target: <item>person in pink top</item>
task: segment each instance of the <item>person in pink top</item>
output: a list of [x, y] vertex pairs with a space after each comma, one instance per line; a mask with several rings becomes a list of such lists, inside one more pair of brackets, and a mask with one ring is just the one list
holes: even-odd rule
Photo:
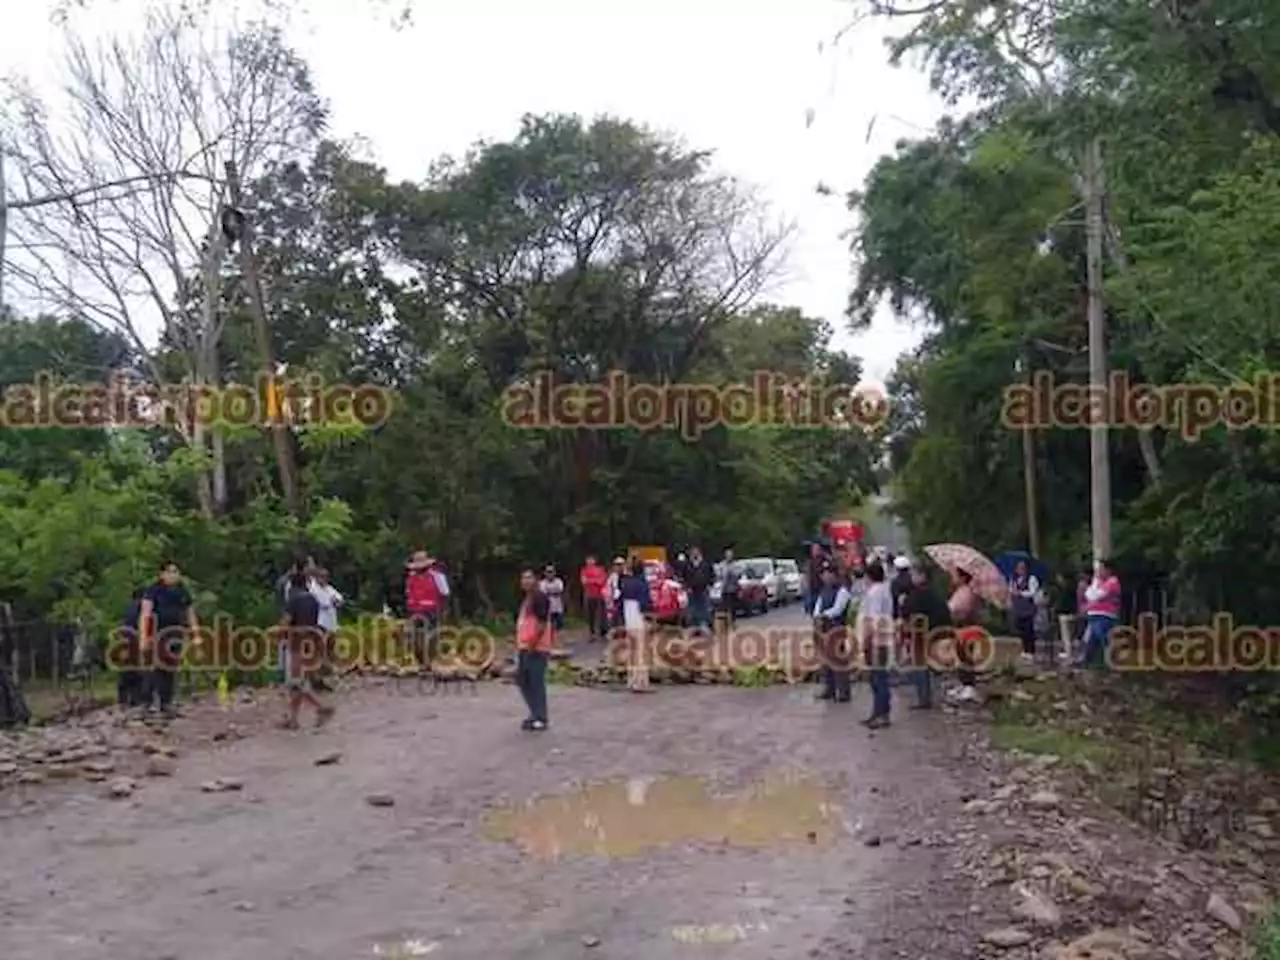
[[1085, 647], [1080, 666], [1099, 667], [1105, 665], [1107, 646], [1111, 629], [1119, 620], [1121, 612], [1121, 584], [1109, 560], [1102, 559], [1097, 562], [1095, 576], [1085, 591], [1087, 630]]

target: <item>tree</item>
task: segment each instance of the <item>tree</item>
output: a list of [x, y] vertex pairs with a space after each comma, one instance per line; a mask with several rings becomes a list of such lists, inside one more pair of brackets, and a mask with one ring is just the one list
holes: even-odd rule
[[[231, 159], [246, 177], [262, 176], [270, 167], [311, 150], [326, 118], [324, 106], [313, 90], [306, 67], [286, 45], [278, 29], [259, 25], [224, 34], [193, 13], [167, 8], [150, 10], [142, 39], [88, 43], [69, 24], [65, 29], [67, 79], [62, 101], [52, 107], [28, 83], [13, 84], [0, 149], [23, 193], [8, 202], [6, 275], [22, 300], [51, 311], [78, 316], [127, 336], [154, 383], [166, 382], [166, 359], [147, 343], [149, 326], [159, 323], [164, 348], [193, 387], [220, 386], [219, 347], [225, 317], [220, 304], [204, 286], [225, 253], [218, 226], [226, 198], [223, 163]], [[176, 425], [186, 441], [201, 458], [210, 450], [212, 469], [198, 474], [200, 507], [210, 516], [226, 507], [223, 433], [179, 418]]]
[[[918, 356], [903, 364], [894, 387], [912, 415], [899, 422], [895, 448], [909, 510], [932, 537], [971, 536], [984, 547], [1004, 548], [1017, 533], [988, 491], [1003, 490], [1014, 503], [1018, 464], [997, 424], [998, 410], [978, 399], [996, 393], [1018, 349], [1030, 343], [1032, 366], [1079, 382], [1079, 231], [1069, 202], [1053, 213], [1075, 175], [1074, 148], [1088, 135], [1101, 134], [1107, 147], [1110, 364], [1140, 383], [1210, 383], [1226, 390], [1269, 367], [1277, 347], [1267, 312], [1274, 290], [1265, 252], [1274, 243], [1272, 167], [1278, 129], [1269, 107], [1280, 35], [1271, 12], [1227, 3], [1192, 6], [1117, 1], [1100, 4], [931, 3], [896, 46], [926, 54], [936, 85], [954, 95], [977, 96], [980, 108], [883, 162], [854, 203], [863, 220], [858, 241], [860, 284], [851, 309], [856, 320], [883, 295], [927, 320], [932, 334]], [[1112, 431], [1118, 547], [1132, 583], [1152, 573], [1169, 574], [1182, 607], [1223, 609], [1267, 623], [1280, 599], [1271, 587], [1276, 560], [1269, 546], [1248, 533], [1276, 503], [1273, 434], [1214, 427], [1192, 443], [1173, 429]], [[1079, 432], [1053, 429], [1036, 438], [1054, 559], [1074, 563], [1087, 513]], [[968, 514], [1001, 519], [975, 525], [954, 499], [965, 479], [974, 498]], [[992, 158], [1000, 158], [998, 190], [981, 189]], [[1043, 228], [1017, 215], [1019, 210], [1045, 217]], [[976, 448], [984, 461], [958, 467]], [[986, 456], [997, 436], [1002, 456]], [[877, 13], [905, 12], [883, 4]]]

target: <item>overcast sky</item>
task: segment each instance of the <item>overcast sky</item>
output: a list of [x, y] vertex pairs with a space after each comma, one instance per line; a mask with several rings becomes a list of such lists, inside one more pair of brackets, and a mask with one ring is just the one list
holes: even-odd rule
[[[917, 70], [889, 68], [877, 24], [862, 24], [833, 48], [830, 42], [849, 19], [851, 6], [841, 0], [627, 0], [416, 0], [413, 25], [397, 33], [353, 2], [314, 1], [308, 27], [297, 29], [294, 41], [312, 65], [319, 89], [333, 103], [333, 131], [337, 136], [363, 135], [394, 177], [418, 179], [439, 153], [460, 153], [479, 138], [508, 138], [525, 112], [609, 113], [679, 135], [693, 147], [714, 149], [720, 167], [757, 185], [778, 211], [798, 225], [788, 277], [770, 297], [826, 319], [838, 330], [838, 345], [863, 357], [869, 379], [883, 380], [900, 352], [916, 344], [919, 334], [883, 314], [868, 334], [849, 336], [842, 313], [851, 278], [844, 193], [860, 184], [874, 162], [900, 138], [919, 136], [935, 123], [943, 109]], [[54, 39], [44, 0], [10, 1], [0, 36], [0, 67], [49, 77]], [[137, 0], [98, 0], [111, 10], [104, 23], [127, 25]], [[834, 198], [817, 194], [820, 182], [836, 190]]]

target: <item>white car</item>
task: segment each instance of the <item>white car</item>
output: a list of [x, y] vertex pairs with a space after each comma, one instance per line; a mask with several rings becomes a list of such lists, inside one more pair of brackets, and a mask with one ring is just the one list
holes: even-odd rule
[[775, 559], [764, 557], [744, 559], [743, 564], [746, 577], [763, 583], [766, 589], [769, 606], [777, 606], [785, 601], [781, 579], [778, 573]]
[[800, 599], [803, 593], [802, 575], [797, 562], [791, 559], [777, 559], [774, 564], [779, 578], [781, 586], [780, 592], [784, 603]]

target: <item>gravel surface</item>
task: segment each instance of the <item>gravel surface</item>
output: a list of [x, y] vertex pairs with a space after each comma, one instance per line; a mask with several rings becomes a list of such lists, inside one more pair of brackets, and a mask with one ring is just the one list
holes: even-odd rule
[[[513, 686], [491, 682], [439, 693], [392, 681], [345, 691], [334, 723], [320, 733], [271, 730], [275, 704], [222, 709], [200, 704], [162, 736], [127, 727], [95, 732], [120, 758], [107, 782], [101, 761], [89, 782], [72, 778], [1, 788], [0, 956], [7, 960], [268, 960], [422, 956], [546, 960], [578, 956], [655, 960], [702, 955], [747, 958], [965, 958], [983, 929], [965, 884], [948, 871], [953, 820], [972, 791], [948, 715], [911, 713], [899, 696], [894, 727], [871, 735], [857, 724], [869, 707], [865, 686], [850, 706], [817, 703], [812, 688], [664, 687], [647, 696], [604, 690], [553, 687], [549, 732], [520, 732], [521, 705]], [[798, 622], [794, 608], [770, 616], [772, 623]], [[168, 743], [173, 763], [140, 740]]]

